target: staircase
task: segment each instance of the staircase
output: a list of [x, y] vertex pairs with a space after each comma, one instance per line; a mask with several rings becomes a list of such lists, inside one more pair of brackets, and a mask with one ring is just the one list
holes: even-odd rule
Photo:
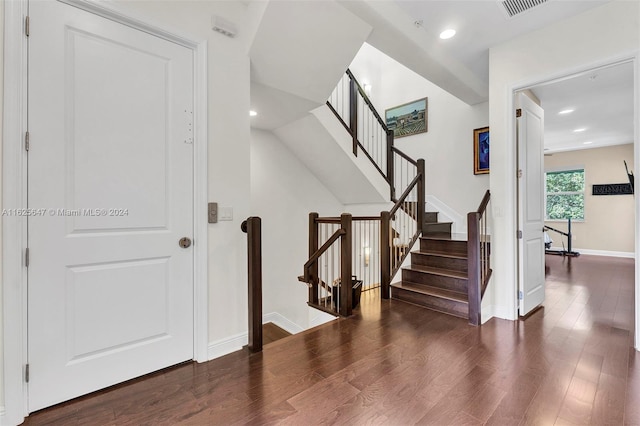
[[418, 251], [410, 253], [411, 259], [409, 267], [401, 268], [401, 281], [390, 284], [391, 298], [403, 301], [462, 318], [468, 318], [470, 324], [478, 326], [481, 322], [480, 307], [482, 298], [492, 274], [490, 263], [490, 244], [487, 209], [491, 194], [487, 190], [476, 212], [468, 212], [467, 219], [468, 234], [451, 234], [451, 223], [437, 223], [437, 213], [425, 213], [425, 221]]
[[[400, 300], [441, 312], [468, 319], [468, 267], [466, 235], [451, 234], [450, 229], [451, 223], [444, 223], [430, 222], [429, 225], [437, 231], [425, 233], [420, 239], [419, 250], [411, 253], [411, 265], [401, 270], [401, 282], [391, 283], [391, 298]], [[449, 231], [443, 231], [448, 227]]]
[[425, 235], [436, 236], [440, 235], [445, 236], [450, 235], [451, 233], [452, 222], [438, 222], [438, 216], [439, 212], [425, 212], [425, 216], [423, 228], [422, 228]]
[[[452, 222], [438, 222], [438, 212], [426, 212], [426, 176], [424, 159], [415, 160], [394, 146], [394, 131], [389, 129], [351, 72], [347, 71], [327, 102], [328, 109], [335, 117], [337, 138], [346, 135], [351, 144], [351, 150], [342, 149], [351, 157], [362, 157], [369, 168], [378, 172], [388, 190], [393, 207], [377, 216], [353, 216], [346, 212], [339, 217], [320, 217], [317, 212], [309, 214], [309, 256], [299, 280], [307, 284], [309, 291], [308, 305], [335, 315], [350, 316], [357, 298], [352, 289], [359, 280], [352, 268], [364, 259], [365, 264], [369, 266], [372, 244], [380, 249], [373, 257], [382, 299], [394, 298], [445, 313], [468, 319], [470, 324], [479, 326], [482, 295], [491, 275], [486, 210], [491, 196], [487, 190], [478, 210], [467, 215], [468, 234], [462, 237], [451, 233]], [[411, 255], [410, 267], [400, 268], [407, 255]], [[409, 253], [410, 248], [419, 240], [419, 251]], [[392, 283], [392, 277], [400, 270], [400, 282]], [[343, 187], [349, 179], [339, 178], [336, 183]], [[376, 189], [377, 195], [384, 196], [380, 190]]]

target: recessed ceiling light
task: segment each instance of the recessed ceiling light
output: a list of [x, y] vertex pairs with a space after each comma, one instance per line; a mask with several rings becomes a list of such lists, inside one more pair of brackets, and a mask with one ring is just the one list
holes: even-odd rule
[[445, 39], [449, 39], [456, 35], [456, 31], [453, 29], [446, 29], [440, 33], [439, 37], [444, 40]]
[[573, 110], [575, 109], [567, 109], [560, 111], [558, 114], [562, 115], [569, 114], [575, 111]]
[[584, 128], [579, 128], [574, 130], [572, 131], [576, 133], [587, 131], [586, 130], [588, 129]]
[[583, 142], [584, 145], [589, 145], [593, 143], [592, 141], [586, 141], [588, 142]]
[[257, 112], [253, 110], [251, 110], [250, 109], [249, 114], [251, 117], [256, 116], [257, 116]]

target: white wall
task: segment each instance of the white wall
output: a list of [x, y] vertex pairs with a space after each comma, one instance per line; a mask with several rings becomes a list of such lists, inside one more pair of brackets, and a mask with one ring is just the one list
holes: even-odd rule
[[[516, 200], [513, 90], [531, 86], [549, 79], [567, 75], [599, 65], [635, 55], [640, 47], [639, 2], [611, 2], [582, 14], [517, 38], [490, 50], [490, 115], [491, 137], [491, 165], [490, 184], [492, 196], [492, 211], [494, 218], [494, 228], [492, 237], [494, 265], [493, 278], [483, 300], [483, 321], [494, 315], [503, 318], [516, 319], [517, 252], [516, 237]], [[636, 79], [636, 102], [640, 94]], [[636, 196], [636, 210], [640, 199]], [[636, 148], [636, 165], [638, 153]], [[638, 127], [636, 121], [636, 137]]]
[[420, 134], [396, 139], [395, 145], [414, 159], [424, 158], [426, 170], [426, 193], [434, 196], [465, 218], [468, 212], [476, 209], [489, 185], [489, 175], [473, 175], [473, 129], [489, 125], [489, 105], [486, 103], [470, 106], [379, 51], [365, 43], [350, 66], [350, 68], [360, 83], [366, 82], [372, 86], [370, 99], [384, 120], [384, 110], [389, 108], [428, 96], [428, 132]]
[[[572, 221], [572, 241], [573, 249], [587, 254], [594, 253], [630, 256], [635, 252], [634, 214], [634, 195], [592, 196], [592, 185], [597, 184], [629, 183], [623, 161], [627, 162], [630, 170], [634, 170], [633, 153], [633, 144], [622, 145], [555, 153], [544, 158], [545, 171], [568, 170], [575, 168], [583, 168], [585, 175], [584, 221]], [[550, 232], [554, 247], [561, 248], [563, 243], [567, 246], [567, 239], [559, 234]], [[567, 232], [567, 221], [546, 221], [545, 225]]]
[[294, 323], [301, 329], [305, 329], [312, 325], [307, 305], [308, 293], [306, 284], [299, 282], [296, 278], [303, 273], [303, 266], [308, 258], [308, 216], [310, 212], [316, 212], [323, 216], [336, 216], [344, 212], [344, 207], [329, 191], [293, 154], [273, 133], [263, 130], [251, 129], [251, 214], [262, 218], [263, 281], [263, 312], [266, 314], [275, 312]]

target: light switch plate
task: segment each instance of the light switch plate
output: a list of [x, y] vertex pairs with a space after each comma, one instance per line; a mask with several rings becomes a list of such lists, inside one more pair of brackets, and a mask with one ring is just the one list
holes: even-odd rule
[[231, 207], [220, 207], [219, 212], [219, 220], [222, 221], [232, 221], [233, 219], [233, 208]]

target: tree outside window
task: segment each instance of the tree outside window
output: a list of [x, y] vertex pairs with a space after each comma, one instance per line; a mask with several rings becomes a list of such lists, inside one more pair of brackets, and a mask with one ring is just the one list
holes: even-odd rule
[[568, 219], [577, 220], [584, 220], [584, 194], [585, 190], [584, 169], [569, 170], [545, 173], [546, 183], [546, 220], [564, 220]]

